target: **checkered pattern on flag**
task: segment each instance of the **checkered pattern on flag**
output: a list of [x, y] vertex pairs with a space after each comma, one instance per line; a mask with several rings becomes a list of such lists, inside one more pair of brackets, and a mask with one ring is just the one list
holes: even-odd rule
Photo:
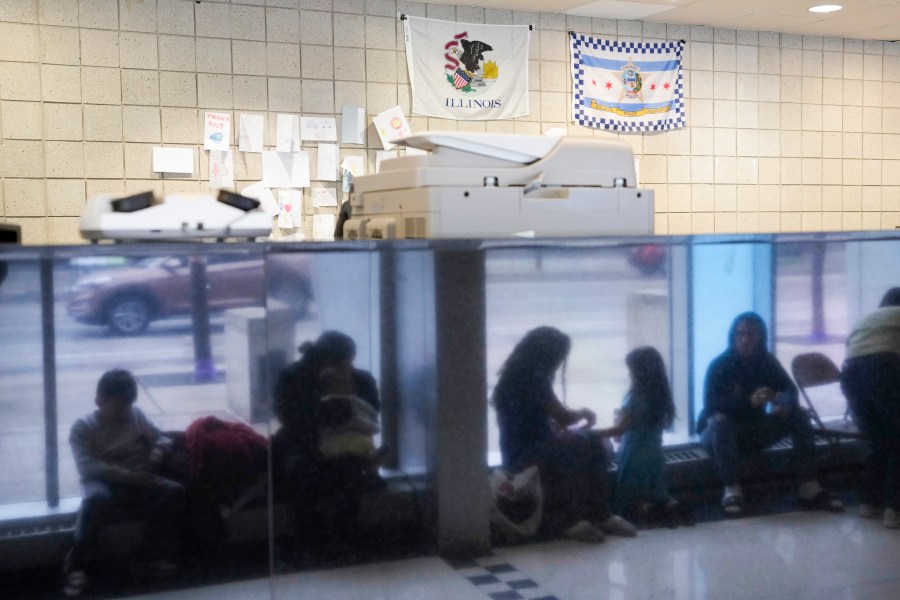
[[659, 131], [684, 127], [686, 123], [683, 95], [683, 85], [681, 59], [684, 42], [622, 42], [605, 40], [571, 32], [571, 44], [573, 83], [573, 120], [584, 126], [627, 132]]
[[407, 16], [404, 20], [405, 42], [412, 96], [411, 113], [458, 120], [478, 120], [509, 119], [528, 115], [528, 58], [530, 31], [527, 25], [490, 25], [453, 22]]

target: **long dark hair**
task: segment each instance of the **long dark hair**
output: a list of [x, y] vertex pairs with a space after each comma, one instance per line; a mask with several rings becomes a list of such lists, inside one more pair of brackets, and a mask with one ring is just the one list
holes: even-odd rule
[[519, 341], [501, 368], [499, 380], [493, 392], [493, 401], [496, 407], [534, 392], [536, 381], [552, 379], [557, 369], [564, 367], [571, 345], [570, 337], [555, 328], [547, 326], [542, 326], [531, 330]]
[[330, 330], [323, 333], [313, 342], [307, 341], [300, 345], [298, 350], [302, 357], [299, 361], [305, 365], [315, 365], [316, 367], [335, 366], [345, 362], [352, 363], [356, 354], [356, 344], [351, 337], [339, 331]]
[[900, 287], [893, 287], [886, 292], [881, 301], [880, 307], [896, 306], [900, 306]]
[[626, 356], [626, 364], [631, 374], [632, 385], [630, 391], [632, 398], [632, 402], [637, 404], [635, 418], [642, 425], [667, 428], [671, 427], [675, 417], [676, 412], [662, 357], [655, 348], [647, 346], [635, 349]]

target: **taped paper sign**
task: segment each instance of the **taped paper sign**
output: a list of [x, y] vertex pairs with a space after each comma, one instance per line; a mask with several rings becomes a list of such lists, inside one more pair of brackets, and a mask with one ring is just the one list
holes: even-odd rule
[[225, 151], [211, 150], [209, 154], [209, 184], [210, 188], [234, 188], [233, 163], [233, 151]]
[[278, 218], [278, 227], [282, 229], [289, 229], [297, 227], [301, 224], [299, 216], [301, 208], [302, 198], [302, 190], [280, 190], [279, 193], [280, 210]]
[[228, 113], [223, 113], [205, 112], [204, 142], [204, 150], [229, 150], [231, 137], [231, 115]]
[[410, 135], [411, 131], [406, 118], [399, 105], [385, 111], [374, 117], [373, 121], [382, 143], [385, 150], [388, 150], [394, 147], [392, 140]]

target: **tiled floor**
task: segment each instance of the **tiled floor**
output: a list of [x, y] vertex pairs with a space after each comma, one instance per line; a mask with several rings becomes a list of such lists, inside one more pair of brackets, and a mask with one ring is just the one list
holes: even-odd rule
[[276, 578], [141, 597], [162, 600], [236, 600], [326, 598], [330, 600], [421, 599], [469, 600], [534, 598], [581, 599], [823, 600], [900, 599], [900, 531], [885, 530], [878, 521], [866, 521], [849, 512], [841, 515], [818, 513], [789, 513], [730, 521], [713, 522], [676, 530], [658, 529], [642, 532], [637, 539], [613, 538], [598, 546], [562, 541], [496, 550], [493, 556], [470, 563], [451, 563], [435, 557], [287, 575]]

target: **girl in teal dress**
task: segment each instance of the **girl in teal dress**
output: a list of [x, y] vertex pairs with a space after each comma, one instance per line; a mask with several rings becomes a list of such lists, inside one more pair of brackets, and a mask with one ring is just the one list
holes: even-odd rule
[[662, 358], [658, 351], [651, 347], [641, 347], [629, 353], [626, 358], [626, 364], [629, 370], [631, 386], [624, 400], [615, 426], [602, 432], [604, 436], [623, 437], [619, 451], [614, 510], [616, 514], [636, 516], [645, 520], [655, 513], [663, 511], [670, 525], [676, 525], [680, 519], [679, 505], [668, 493], [663, 478], [662, 434], [664, 429], [670, 428], [675, 417], [675, 409]]

